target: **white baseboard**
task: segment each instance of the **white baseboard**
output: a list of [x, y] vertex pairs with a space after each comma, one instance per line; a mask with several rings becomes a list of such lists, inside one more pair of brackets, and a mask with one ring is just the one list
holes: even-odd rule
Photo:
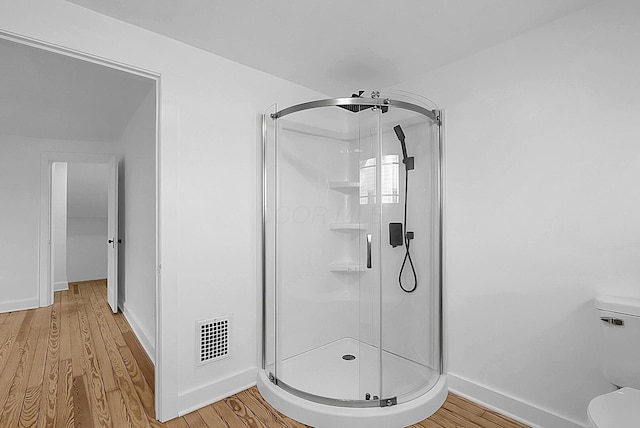
[[55, 282], [54, 285], [54, 292], [57, 291], [61, 291], [68, 290], [68, 282], [66, 281], [61, 281], [59, 282]]
[[0, 302], [0, 313], [17, 311], [37, 308], [41, 305], [38, 297], [33, 298], [23, 299], [10, 301]]
[[521, 422], [534, 428], [584, 428], [584, 425], [580, 423], [539, 408], [530, 403], [514, 398], [450, 373], [448, 373], [449, 381], [449, 390], [483, 406], [496, 411], [506, 416]]
[[155, 340], [147, 330], [143, 328], [137, 317], [130, 311], [128, 309], [123, 303], [120, 307], [122, 312], [145, 351], [153, 364], [155, 365]]
[[178, 416], [182, 416], [203, 407], [235, 394], [248, 388], [256, 384], [257, 376], [257, 368], [253, 368], [233, 374], [230, 376], [216, 381], [202, 387], [178, 394], [179, 404], [179, 409]]

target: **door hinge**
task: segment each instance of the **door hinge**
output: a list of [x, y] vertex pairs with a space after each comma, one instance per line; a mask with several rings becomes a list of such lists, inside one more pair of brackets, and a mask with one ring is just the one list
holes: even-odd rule
[[434, 115], [434, 119], [437, 125], [440, 126], [442, 125], [442, 120], [441, 111], [439, 110], [432, 110], [432, 112]]

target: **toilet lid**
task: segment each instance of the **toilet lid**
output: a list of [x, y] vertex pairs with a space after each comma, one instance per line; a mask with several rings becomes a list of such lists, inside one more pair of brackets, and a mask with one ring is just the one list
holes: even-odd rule
[[596, 397], [589, 403], [588, 410], [589, 420], [598, 428], [637, 428], [640, 423], [640, 390], [626, 387], [616, 391]]

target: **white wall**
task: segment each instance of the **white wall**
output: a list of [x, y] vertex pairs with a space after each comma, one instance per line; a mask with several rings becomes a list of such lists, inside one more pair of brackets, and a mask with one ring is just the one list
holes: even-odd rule
[[640, 3], [628, 1], [606, 1], [399, 86], [431, 97], [446, 111], [447, 127], [446, 224], [446, 285], [448, 304], [449, 370], [454, 388], [543, 426], [574, 426], [585, 423], [588, 400], [613, 389], [599, 372], [596, 347], [598, 323], [592, 301], [599, 293], [640, 298], [640, 190], [639, 147], [640, 123], [640, 52], [636, 43], [640, 40]]
[[107, 164], [74, 163], [67, 163], [68, 171], [68, 198], [67, 263], [69, 282], [103, 279], [107, 277], [107, 202], [108, 168]]
[[114, 148], [113, 143], [96, 143], [39, 139], [5, 135], [0, 135], [0, 204], [3, 208], [0, 212], [0, 222], [3, 226], [0, 241], [0, 258], [2, 265], [0, 272], [0, 311], [10, 311], [38, 307], [39, 303], [38, 275], [39, 257], [38, 250], [39, 246], [40, 204], [40, 169], [42, 152], [55, 152], [110, 153]]
[[[257, 238], [257, 140], [258, 136], [257, 115], [275, 100], [285, 105], [317, 98], [322, 95], [158, 35], [95, 13], [61, 0], [10, 1], [3, 2], [0, 28], [16, 33], [156, 72], [161, 75], [160, 177], [159, 181], [160, 249], [160, 305], [162, 309], [158, 337], [162, 344], [158, 359], [163, 368], [162, 377], [155, 380], [162, 388], [157, 416], [165, 419], [228, 395], [253, 383], [257, 364], [258, 324], [257, 285], [260, 281], [256, 258]], [[200, 368], [195, 367], [195, 321], [229, 313], [233, 313], [232, 357]]]
[[63, 162], [54, 162], [51, 166], [51, 228], [52, 248], [53, 274], [54, 291], [63, 290], [68, 289], [67, 262], [67, 189], [68, 177], [67, 164]]
[[118, 285], [119, 289], [118, 304], [136, 333], [151, 359], [155, 360], [156, 296], [155, 280], [156, 272], [156, 159], [155, 153], [156, 125], [156, 98], [155, 85], [150, 85], [148, 92], [132, 117], [121, 138], [119, 150], [121, 154], [118, 171], [119, 177], [119, 211], [120, 215], [118, 236], [122, 241], [119, 247]]

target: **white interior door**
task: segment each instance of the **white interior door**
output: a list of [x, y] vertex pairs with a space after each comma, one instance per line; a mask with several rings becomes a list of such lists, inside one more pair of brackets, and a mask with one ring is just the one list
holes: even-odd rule
[[118, 275], [118, 246], [119, 242], [118, 235], [118, 164], [114, 155], [109, 162], [108, 202], [107, 226], [108, 246], [107, 287], [108, 302], [114, 314], [118, 312], [118, 285], [117, 281]]

